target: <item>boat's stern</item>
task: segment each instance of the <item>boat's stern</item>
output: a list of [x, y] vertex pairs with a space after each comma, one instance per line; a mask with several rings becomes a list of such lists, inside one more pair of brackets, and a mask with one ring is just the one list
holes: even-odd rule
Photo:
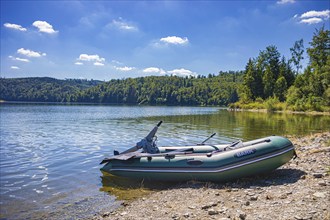
[[99, 169], [104, 172], [111, 173], [112, 165], [111, 161], [109, 162], [108, 162], [101, 168]]

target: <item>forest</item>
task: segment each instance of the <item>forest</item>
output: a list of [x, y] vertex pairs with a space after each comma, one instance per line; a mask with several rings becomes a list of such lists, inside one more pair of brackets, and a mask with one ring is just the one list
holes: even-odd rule
[[135, 78], [119, 79], [114, 79], [107, 82], [81, 80], [73, 79], [61, 80], [49, 78], [25, 78], [9, 79], [1, 78], [0, 91], [0, 99], [7, 101], [25, 101], [48, 102], [85, 103], [130, 104], [161, 105], [197, 105], [201, 106], [210, 105], [226, 105], [238, 101], [237, 86], [242, 83], [243, 76], [243, 72], [221, 72], [216, 76], [211, 74], [207, 77], [203, 76], [193, 77], [163, 76], [152, 76]]
[[248, 59], [245, 70], [239, 71], [221, 71], [217, 74], [200, 75], [196, 77], [158, 76], [150, 76], [134, 78], [114, 79], [106, 82], [95, 80], [70, 79], [62, 80], [45, 77], [21, 78], [0, 78], [0, 100], [9, 101], [80, 103], [85, 103], [163, 105], [223, 106], [228, 106], [232, 108], [248, 108], [267, 109], [268, 111], [281, 110], [308, 111], [330, 111], [330, 31], [323, 27], [315, 31], [307, 51], [309, 61], [306, 68], [302, 69], [303, 55], [305, 51], [303, 39], [296, 41], [290, 51], [292, 56], [288, 59], [282, 56], [275, 45], [271, 45], [260, 51], [258, 57]]
[[66, 102], [66, 97], [70, 95], [97, 85], [103, 82], [102, 81], [94, 80], [68, 79], [64, 80], [60, 80], [48, 77], [32, 77], [28, 78], [0, 78], [0, 100], [7, 101], [35, 102]]
[[315, 31], [312, 41], [309, 43], [310, 47], [306, 49], [309, 59], [309, 63], [301, 74], [300, 70], [302, 67], [301, 62], [303, 58], [304, 49], [303, 40], [296, 41], [292, 48], [290, 48], [291, 58], [287, 60], [282, 57], [275, 46], [268, 46], [265, 50], [260, 52], [258, 57], [253, 59], [249, 59], [244, 72], [243, 84], [238, 87], [239, 101], [230, 106], [234, 108], [264, 108], [270, 111], [279, 110], [308, 111], [306, 110], [319, 111], [330, 111], [330, 89], [329, 85], [330, 81], [330, 31], [323, 28]]

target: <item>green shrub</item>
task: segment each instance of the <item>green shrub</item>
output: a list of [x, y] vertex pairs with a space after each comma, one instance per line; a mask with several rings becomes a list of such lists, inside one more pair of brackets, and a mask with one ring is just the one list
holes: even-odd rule
[[265, 105], [267, 112], [274, 112], [276, 110], [276, 106], [279, 102], [279, 99], [277, 97], [273, 97], [271, 98], [270, 98], [265, 101]]

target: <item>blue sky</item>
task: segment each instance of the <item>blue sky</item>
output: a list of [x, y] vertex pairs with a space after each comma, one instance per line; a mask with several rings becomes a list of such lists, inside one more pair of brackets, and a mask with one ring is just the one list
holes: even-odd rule
[[[61, 79], [68, 78], [79, 78], [105, 80], [154, 75], [201, 75], [216, 74], [220, 71], [243, 70], [249, 58], [257, 57], [260, 51], [271, 45], [277, 46], [279, 52], [288, 59], [294, 42], [302, 38], [307, 49], [315, 30], [323, 26], [329, 30], [330, 5], [329, 0], [313, 0], [221, 1], [32, 1], [1, 1], [1, 77], [9, 78], [16, 77], [48, 76]], [[309, 61], [305, 58], [304, 65]]]

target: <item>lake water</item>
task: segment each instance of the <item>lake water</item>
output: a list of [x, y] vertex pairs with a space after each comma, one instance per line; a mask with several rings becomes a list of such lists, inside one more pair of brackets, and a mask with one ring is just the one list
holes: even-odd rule
[[132, 146], [147, 134], [160, 120], [164, 121], [157, 133], [159, 146], [168, 145], [185, 145], [199, 143], [216, 131], [216, 135], [209, 143], [229, 142], [238, 139], [249, 140], [271, 135], [299, 135], [330, 130], [330, 116], [317, 116], [239, 112], [232, 112], [216, 107], [156, 107], [134, 106], [80, 105], [10, 104], [0, 104], [1, 124], [0, 128], [1, 138], [0, 177], [1, 188], [0, 219], [35, 219], [39, 218], [58, 219], [87, 218], [100, 211], [107, 210], [110, 203], [115, 208], [118, 204], [117, 196], [104, 192], [109, 183], [100, 171], [100, 161], [105, 157], [112, 155], [114, 149], [122, 151]]

